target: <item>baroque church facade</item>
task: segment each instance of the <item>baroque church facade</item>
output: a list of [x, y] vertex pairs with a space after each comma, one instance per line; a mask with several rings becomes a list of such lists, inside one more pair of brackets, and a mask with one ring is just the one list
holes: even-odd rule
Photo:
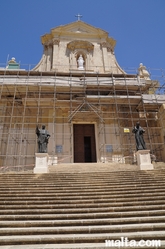
[[44, 124], [51, 135], [48, 146], [49, 165], [64, 163], [108, 162], [131, 163], [136, 162], [136, 147], [134, 135], [131, 130], [138, 121], [145, 131], [144, 137], [147, 148], [161, 161], [165, 161], [165, 124], [164, 120], [165, 96], [157, 94], [160, 82], [151, 79], [146, 67], [140, 64], [136, 74], [128, 74], [119, 66], [114, 53], [116, 41], [105, 31], [78, 20], [72, 23], [54, 28], [48, 33], [42, 36], [43, 54], [39, 63], [31, 70], [21, 70], [13, 57], [5, 69], [0, 69], [0, 90], [1, 94], [0, 107], [1, 151], [0, 162], [1, 167], [24, 165], [29, 167], [34, 165], [37, 148], [37, 138], [35, 132], [36, 125], [40, 127]]

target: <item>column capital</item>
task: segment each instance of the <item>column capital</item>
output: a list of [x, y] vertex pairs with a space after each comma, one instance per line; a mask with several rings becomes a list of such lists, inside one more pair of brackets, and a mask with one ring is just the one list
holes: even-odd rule
[[52, 47], [52, 42], [48, 42], [44, 44], [44, 49], [47, 50], [47, 49]]
[[107, 42], [104, 42], [100, 43], [100, 44], [102, 48], [107, 48], [108, 53], [109, 52], [113, 52], [112, 46]]
[[59, 45], [60, 41], [59, 39], [53, 39], [52, 43], [54, 44], [52, 45]]

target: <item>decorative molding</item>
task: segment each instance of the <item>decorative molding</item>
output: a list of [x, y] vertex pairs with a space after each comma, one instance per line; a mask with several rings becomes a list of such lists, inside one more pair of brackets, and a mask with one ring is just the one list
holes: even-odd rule
[[74, 51], [76, 49], [86, 49], [88, 51], [92, 51], [94, 49], [94, 45], [91, 43], [87, 41], [79, 40], [74, 40], [67, 44], [67, 48], [71, 50], [72, 51]]
[[104, 42], [100, 43], [100, 44], [102, 48], [107, 48], [107, 52], [113, 52], [112, 46], [107, 42]]
[[74, 54], [73, 52], [75, 58], [77, 58], [78, 55], [82, 54], [85, 59], [87, 58], [87, 55], [85, 51], [81, 50], [77, 51], [76, 50]]
[[52, 34], [47, 34], [43, 36], [42, 35], [41, 40], [43, 45], [47, 44], [52, 41], [52, 37], [53, 39]]
[[50, 47], [52, 47], [52, 41], [50, 41], [45, 43], [44, 44], [44, 48], [47, 49]]
[[112, 48], [111, 47], [107, 47], [107, 52], [113, 52]]
[[52, 43], [54, 44], [52, 45], [59, 45], [60, 41], [59, 39], [53, 39]]

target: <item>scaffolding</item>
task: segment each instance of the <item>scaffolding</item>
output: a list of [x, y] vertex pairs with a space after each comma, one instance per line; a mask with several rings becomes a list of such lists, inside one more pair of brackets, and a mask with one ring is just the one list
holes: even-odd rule
[[32, 70], [16, 70], [0, 69], [0, 136], [1, 140], [0, 145], [0, 167], [26, 166], [33, 167], [37, 150], [37, 138], [35, 132], [36, 125], [40, 126], [45, 124], [51, 135], [48, 148], [48, 153], [52, 158], [57, 157], [59, 163], [73, 163], [74, 146], [73, 141], [73, 123], [92, 123], [95, 125], [97, 161], [102, 162], [111, 162], [116, 161], [124, 163], [133, 163], [136, 149], [135, 139], [132, 130], [138, 120], [140, 124], [146, 131], [144, 136], [147, 148], [154, 154], [159, 161], [165, 161], [165, 69], [148, 69], [150, 75], [150, 79], [141, 78], [135, 69], [124, 70], [128, 73], [114, 75], [111, 73], [102, 74], [85, 71], [78, 72], [72, 71], [65, 73], [57, 71], [55, 72], [36, 72]]

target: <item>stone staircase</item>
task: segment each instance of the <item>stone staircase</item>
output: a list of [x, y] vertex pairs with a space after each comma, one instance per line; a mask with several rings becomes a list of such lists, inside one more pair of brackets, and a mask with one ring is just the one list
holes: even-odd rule
[[[165, 248], [165, 169], [157, 167], [154, 171], [139, 171], [136, 165], [128, 165], [106, 164], [71, 164], [57, 165], [50, 168], [50, 173], [46, 174], [19, 173], [15, 174], [0, 174], [0, 249], [16, 249], [71, 248], [93, 248], [118, 248], [116, 247], [107, 247], [104, 240], [121, 240], [121, 236], [130, 240], [161, 240], [162, 244], [161, 248]], [[139, 247], [142, 248], [157, 248], [155, 247]]]

